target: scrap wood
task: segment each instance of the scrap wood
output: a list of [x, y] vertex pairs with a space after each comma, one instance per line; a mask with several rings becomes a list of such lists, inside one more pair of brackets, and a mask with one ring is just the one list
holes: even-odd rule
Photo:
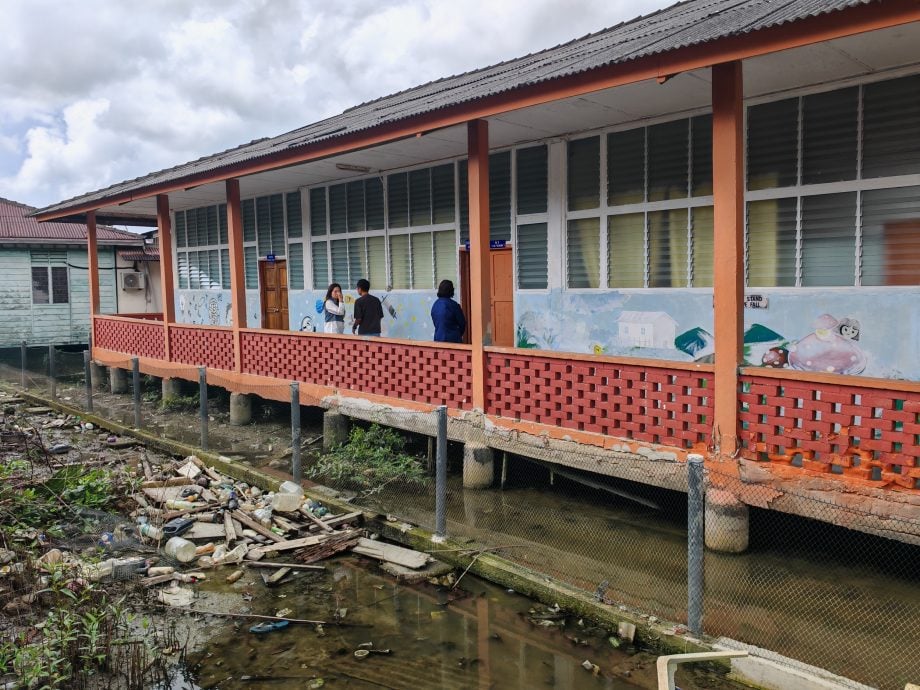
[[338, 553], [349, 549], [356, 545], [359, 537], [358, 532], [344, 532], [342, 533], [337, 533], [322, 543], [314, 547], [306, 548], [296, 552], [293, 556], [303, 563], [311, 563], [328, 558]]
[[423, 567], [429, 562], [430, 556], [421, 552], [390, 544], [364, 538], [360, 538], [357, 545], [352, 550], [356, 553], [381, 560], [416, 569]]
[[233, 517], [241, 523], [261, 535], [275, 542], [283, 542], [285, 538], [276, 534], [270, 530], [264, 527], [258, 522], [247, 515], [240, 510], [235, 510], [233, 513]]
[[218, 473], [212, 468], [208, 466], [199, 458], [193, 455], [187, 458], [207, 475], [212, 481], [221, 482], [226, 479]]
[[259, 561], [247, 561], [242, 564], [247, 567], [264, 568], [287, 568], [297, 570], [325, 570], [325, 566], [300, 564]]
[[299, 512], [306, 517], [323, 530], [327, 532], [332, 532], [334, 531], [332, 527], [329, 523], [325, 522], [313, 515], [311, 511], [304, 505], [299, 508]]
[[292, 572], [292, 569], [288, 567], [283, 567], [278, 569], [270, 575], [264, 572], [260, 574], [265, 585], [270, 587], [278, 584]]
[[161, 575], [149, 577], [140, 580], [141, 585], [148, 587], [172, 581], [175, 577], [175, 572]]
[[302, 530], [306, 525], [302, 523], [297, 523], [277, 515], [273, 515], [272, 520], [277, 526], [286, 531], [291, 532], [296, 532]]
[[228, 546], [237, 539], [237, 536], [232, 517], [229, 511], [224, 511], [223, 517], [225, 538]]
[[[363, 511], [357, 511], [346, 514], [322, 519], [321, 522], [326, 525], [332, 527], [355, 520], [363, 515]], [[310, 531], [317, 529], [317, 526], [311, 525], [309, 528]]]
[[281, 541], [261, 547], [250, 550], [249, 560], [258, 560], [266, 553], [272, 551], [284, 551], [298, 549], [304, 547], [317, 545], [329, 539], [324, 535], [317, 535], [291, 540]]

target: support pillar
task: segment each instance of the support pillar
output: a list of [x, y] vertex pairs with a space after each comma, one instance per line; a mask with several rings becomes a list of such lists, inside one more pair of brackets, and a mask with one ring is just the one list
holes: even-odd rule
[[743, 360], [743, 234], [744, 212], [743, 135], [743, 86], [741, 61], [736, 61], [712, 66], [712, 117], [714, 228], [713, 298], [715, 342], [714, 420], [715, 460], [732, 458], [738, 446], [739, 411], [738, 407], [739, 367]]
[[472, 401], [474, 409], [485, 410], [487, 405], [485, 356], [484, 347], [492, 344], [490, 265], [489, 186], [489, 150], [488, 123], [484, 120], [468, 121], [468, 171], [470, 258], [470, 312], [469, 316], [472, 352]]
[[237, 426], [242, 426], [250, 423], [252, 419], [252, 396], [247, 394], [237, 393], [231, 393], [230, 397], [229, 410], [230, 415], [229, 424]]
[[713, 551], [725, 553], [742, 553], [747, 550], [749, 542], [749, 511], [748, 506], [741, 502], [732, 492], [722, 489], [709, 488], [706, 493], [705, 520], [705, 544], [707, 548]]
[[490, 488], [494, 480], [494, 454], [491, 448], [479, 443], [469, 442], [464, 445], [463, 466], [463, 488], [468, 489], [479, 489]]
[[[171, 355], [169, 337], [169, 325], [175, 322], [174, 285], [174, 277], [171, 226], [171, 220], [168, 194], [159, 194], [156, 198], [161, 280], [161, 298], [164, 330], [163, 334], [165, 359], [171, 362]], [[164, 379], [164, 396], [166, 391]]]
[[350, 421], [348, 417], [335, 410], [326, 410], [323, 415], [323, 451], [330, 451], [333, 447], [348, 442], [350, 427]]
[[176, 398], [181, 396], [182, 380], [177, 378], [166, 378], [164, 377], [161, 382], [162, 388], [162, 397], [164, 400], [168, 398]]
[[101, 388], [104, 384], [106, 373], [106, 366], [92, 362], [90, 364], [90, 370], [92, 385], [96, 388]]
[[112, 366], [114, 367], [109, 367], [109, 373], [110, 389], [113, 394], [122, 394], [128, 392], [128, 385], [127, 370], [119, 368]]
[[228, 240], [231, 286], [231, 317], [233, 332], [234, 362], [234, 371], [242, 372], [241, 328], [245, 328], [247, 323], [243, 243], [243, 226], [241, 208], [239, 179], [228, 179], [226, 183], [227, 215], [228, 221]]

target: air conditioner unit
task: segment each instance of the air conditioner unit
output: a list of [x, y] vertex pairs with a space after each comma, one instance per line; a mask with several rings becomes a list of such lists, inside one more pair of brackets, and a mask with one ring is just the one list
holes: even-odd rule
[[121, 280], [121, 286], [123, 290], [141, 290], [145, 288], [145, 275], [140, 272], [123, 272], [120, 274]]

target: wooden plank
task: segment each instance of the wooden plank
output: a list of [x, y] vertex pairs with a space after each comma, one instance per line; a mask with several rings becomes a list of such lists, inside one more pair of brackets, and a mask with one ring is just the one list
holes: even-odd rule
[[326, 541], [329, 537], [326, 535], [316, 535], [297, 539], [278, 542], [254, 549], [250, 550], [249, 560], [258, 560], [266, 553], [273, 551], [286, 551], [316, 545]]
[[232, 517], [229, 511], [225, 511], [223, 515], [224, 521], [224, 530], [226, 542], [229, 547], [237, 538], [237, 536]]
[[325, 570], [325, 566], [301, 564], [285, 563], [258, 561], [247, 561], [242, 564], [248, 567], [263, 568], [286, 568], [296, 570]]
[[415, 569], [425, 566], [429, 561], [429, 555], [420, 552], [390, 544], [365, 538], [361, 538], [353, 549], [353, 552], [380, 560]]
[[237, 510], [233, 512], [233, 517], [241, 523], [261, 535], [275, 542], [281, 542], [285, 539], [270, 530], [264, 527], [259, 523], [241, 511]]
[[[355, 520], [363, 515], [363, 511], [356, 511], [351, 513], [346, 514], [327, 519], [322, 520], [323, 524], [332, 527]], [[308, 530], [313, 531], [318, 527], [312, 524]]]
[[300, 513], [322, 529], [327, 532], [334, 532], [332, 526], [313, 515], [304, 505], [299, 508]]

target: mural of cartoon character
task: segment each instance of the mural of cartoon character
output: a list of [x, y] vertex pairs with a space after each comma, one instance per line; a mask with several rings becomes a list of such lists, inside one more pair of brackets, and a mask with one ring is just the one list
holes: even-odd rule
[[317, 329], [312, 317], [309, 315], [305, 315], [301, 321], [300, 328], [299, 330], [302, 332], [316, 332]]
[[868, 364], [868, 358], [857, 343], [860, 332], [860, 325], [857, 320], [849, 318], [838, 320], [830, 314], [822, 314], [814, 323], [814, 332], [788, 346], [788, 365], [795, 370], [854, 375], [862, 373]]

